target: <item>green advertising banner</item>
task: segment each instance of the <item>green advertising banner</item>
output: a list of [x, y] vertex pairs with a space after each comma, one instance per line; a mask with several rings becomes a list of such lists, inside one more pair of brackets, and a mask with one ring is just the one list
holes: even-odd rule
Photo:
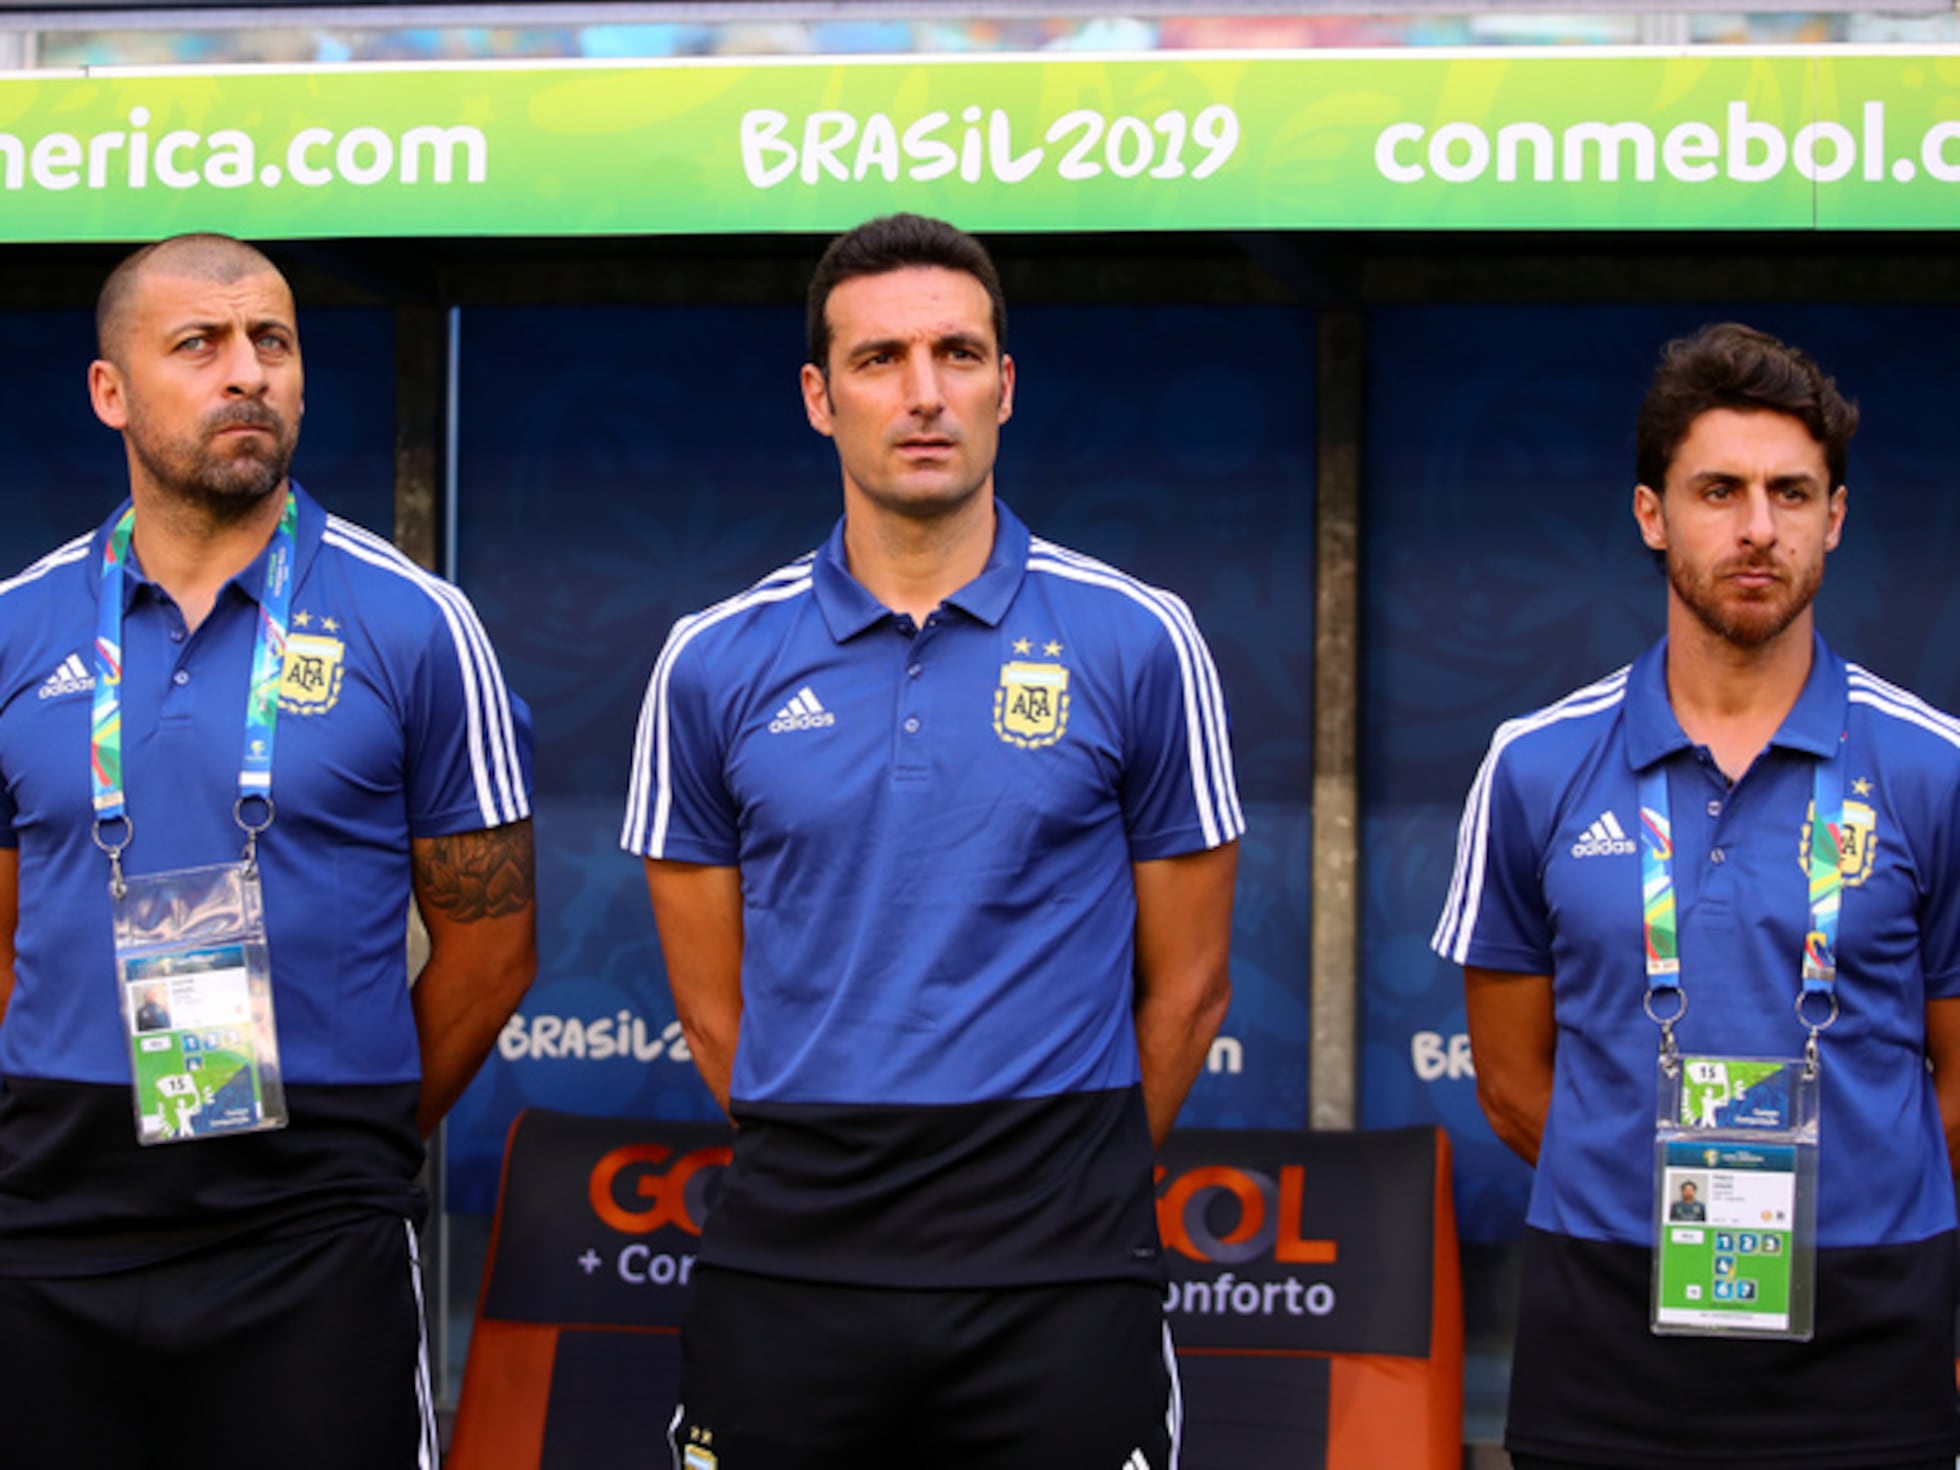
[[1960, 224], [1960, 49], [1722, 50], [1691, 51], [1165, 54], [1096, 58], [908, 58], [34, 73], [0, 79], [0, 241], [134, 240], [205, 228], [257, 238], [833, 231], [894, 208], [941, 214], [975, 230], [1456, 229], [1934, 229]]

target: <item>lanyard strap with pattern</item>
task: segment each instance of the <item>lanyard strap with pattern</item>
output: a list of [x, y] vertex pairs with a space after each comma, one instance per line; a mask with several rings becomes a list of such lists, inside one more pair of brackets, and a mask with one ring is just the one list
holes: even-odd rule
[[[1842, 892], [1841, 835], [1843, 820], [1842, 768], [1839, 760], [1814, 759], [1807, 859], [1809, 922], [1804, 940], [1796, 1008], [1799, 1019], [1809, 1030], [1805, 1057], [1814, 1068], [1818, 1035], [1836, 1019], [1838, 1005], [1834, 989]], [[1677, 1055], [1672, 1028], [1686, 1010], [1686, 994], [1681, 987], [1678, 928], [1668, 782], [1664, 763], [1656, 763], [1637, 778], [1641, 825], [1643, 935], [1647, 984], [1646, 1012], [1662, 1028], [1664, 1064]], [[1665, 1014], [1657, 1013], [1656, 997], [1672, 992], [1676, 1005]]]
[[[257, 837], [272, 823], [271, 772], [291, 597], [298, 509], [296, 496], [289, 488], [280, 520], [269, 544], [246, 701], [243, 744], [234, 817], [247, 836], [243, 857], [249, 871], [255, 866]], [[115, 524], [104, 548], [94, 655], [94, 683], [90, 746], [95, 842], [111, 859], [113, 893], [123, 891], [121, 856], [133, 837], [122, 778], [122, 727], [119, 699], [123, 668], [124, 573], [133, 534], [135, 514], [133, 506]], [[247, 802], [263, 803], [263, 821], [248, 820]], [[120, 823], [120, 834], [112, 841], [103, 829]]]

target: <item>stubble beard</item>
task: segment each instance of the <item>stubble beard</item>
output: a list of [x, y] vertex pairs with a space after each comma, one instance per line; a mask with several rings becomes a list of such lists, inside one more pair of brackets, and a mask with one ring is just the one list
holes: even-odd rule
[[948, 483], [930, 490], [911, 489], [906, 490], [883, 487], [866, 491], [867, 498], [887, 513], [922, 524], [948, 521], [958, 516], [971, 505], [987, 482], [984, 477]]
[[[285, 483], [297, 436], [280, 414], [264, 404], [248, 402], [226, 405], [206, 416], [191, 435], [173, 439], [152, 433], [141, 415], [132, 415], [128, 431], [129, 443], [155, 486], [213, 525], [230, 525], [245, 520]], [[235, 441], [229, 454], [214, 453], [211, 439], [226, 428], [247, 424], [268, 430], [269, 444], [250, 439]]]
[[1699, 578], [1670, 553], [1667, 560], [1667, 574], [1674, 593], [1709, 632], [1738, 648], [1752, 651], [1766, 646], [1787, 630], [1811, 604], [1821, 586], [1823, 571], [1822, 560], [1793, 570], [1792, 579], [1780, 582], [1760, 596], [1723, 596], [1723, 576], [1744, 568], [1771, 567], [1771, 563], [1758, 559], [1722, 563]]

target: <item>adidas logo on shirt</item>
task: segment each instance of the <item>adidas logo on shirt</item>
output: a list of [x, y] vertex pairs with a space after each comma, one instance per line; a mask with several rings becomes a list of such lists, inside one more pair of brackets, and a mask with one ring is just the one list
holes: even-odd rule
[[1571, 849], [1572, 857], [1579, 858], [1610, 855], [1630, 855], [1636, 851], [1636, 844], [1626, 834], [1610, 809], [1593, 822], [1579, 841], [1575, 842]]
[[804, 686], [777, 714], [768, 727], [769, 733], [782, 733], [790, 731], [824, 728], [835, 724], [835, 715], [824, 707], [809, 686]]
[[1124, 1463], [1123, 1470], [1150, 1470], [1149, 1463], [1139, 1448]]
[[71, 653], [39, 688], [38, 697], [43, 700], [92, 691], [95, 683], [93, 674], [76, 654]]

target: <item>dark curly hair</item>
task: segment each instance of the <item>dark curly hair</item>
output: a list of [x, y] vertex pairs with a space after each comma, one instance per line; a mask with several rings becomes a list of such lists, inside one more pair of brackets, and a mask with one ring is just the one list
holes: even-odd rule
[[1845, 484], [1849, 443], [1859, 423], [1859, 409], [1839, 393], [1835, 383], [1807, 355], [1770, 335], [1739, 323], [1727, 322], [1704, 326], [1699, 332], [1667, 343], [1640, 411], [1636, 432], [1636, 466], [1639, 482], [1661, 493], [1672, 459], [1700, 414], [1717, 409], [1782, 413], [1800, 421], [1824, 451], [1832, 489]]

